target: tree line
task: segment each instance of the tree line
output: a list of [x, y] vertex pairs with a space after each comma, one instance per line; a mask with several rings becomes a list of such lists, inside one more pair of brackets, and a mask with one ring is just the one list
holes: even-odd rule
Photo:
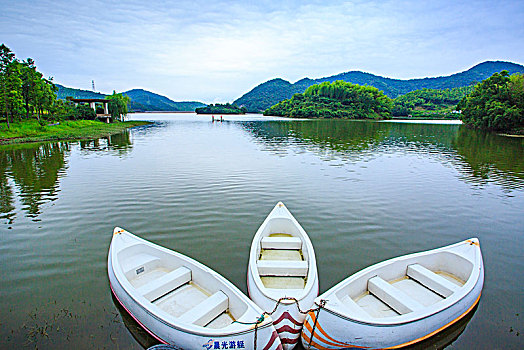
[[239, 107], [234, 104], [226, 103], [227, 104], [222, 104], [216, 103], [218, 104], [211, 104], [204, 107], [200, 107], [195, 109], [196, 114], [245, 114], [247, 110], [245, 107]]
[[[3, 43], [0, 47], [0, 112], [9, 129], [9, 123], [32, 119], [37, 119], [42, 126], [52, 120], [96, 119], [96, 112], [87, 105], [75, 105], [72, 101], [57, 99], [57, 87], [53, 84], [52, 77], [46, 78], [37, 69], [34, 61], [30, 58], [23, 60], [16, 59], [15, 54]], [[114, 119], [121, 119], [127, 112], [128, 97], [115, 92], [105, 98], [110, 99], [108, 107], [110, 113]]]
[[474, 86], [466, 86], [449, 89], [422, 89], [413, 91], [395, 98], [392, 113], [393, 116], [406, 116], [410, 115], [416, 117], [426, 116], [439, 117], [449, 117], [450, 113], [455, 111], [455, 107], [461, 100], [464, 97], [473, 91]]
[[464, 124], [476, 128], [504, 132], [511, 132], [524, 134], [524, 75], [518, 74], [509, 75], [508, 71], [503, 71], [494, 74], [489, 78], [477, 84], [472, 92], [461, 100], [457, 106], [457, 110], [461, 110], [461, 118]]
[[376, 88], [371, 86], [362, 86], [339, 80], [332, 83], [326, 82], [308, 87], [304, 93], [300, 94], [294, 94], [291, 99], [282, 101], [264, 111], [264, 115], [269, 115], [304, 118], [331, 118], [354, 119], [385, 119], [390, 117], [393, 101]]

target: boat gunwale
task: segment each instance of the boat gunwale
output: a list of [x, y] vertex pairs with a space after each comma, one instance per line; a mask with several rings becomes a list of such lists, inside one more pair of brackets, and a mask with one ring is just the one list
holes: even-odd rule
[[[254, 282], [257, 288], [263, 295], [265, 297], [273, 301], [278, 302], [281, 298], [272, 296], [267, 292], [276, 291], [285, 291], [289, 293], [292, 291], [301, 291], [298, 297], [294, 297], [297, 301], [301, 301], [309, 296], [318, 280], [318, 270], [313, 245], [307, 233], [297, 220], [282, 202], [278, 202], [264, 220], [257, 230], [253, 238], [250, 250], [248, 269], [248, 274], [251, 274]], [[256, 261], [258, 256], [257, 252], [257, 248], [261, 243], [263, 229], [266, 227], [275, 214], [273, 213], [280, 208], [285, 208], [286, 218], [290, 219], [292, 223], [296, 226], [301, 236], [300, 238], [306, 246], [307, 250], [308, 264], [308, 272], [305, 278], [306, 282], [304, 289], [289, 289], [267, 288], [264, 286], [258, 273]], [[282, 218], [285, 216], [277, 216], [277, 218]]]
[[[116, 262], [117, 258], [113, 248], [113, 235], [109, 251], [108, 260], [111, 262], [110, 267], [115, 279], [118, 284], [131, 300], [148, 314], [158, 321], [169, 327], [185, 333], [201, 336], [213, 336], [217, 337], [239, 335], [246, 334], [254, 331], [254, 324], [245, 325], [246, 329], [226, 332], [222, 331], [225, 328], [219, 328], [215, 329], [189, 324], [190, 327], [199, 327], [194, 329], [186, 327], [181, 323], [174, 324], [170, 319], [176, 319], [176, 317], [169, 314], [143, 297], [149, 305], [136, 299], [136, 293], [130, 293], [129, 287], [134, 288], [128, 280], [126, 287], [117, 274], [121, 274], [126, 281], [123, 271], [116, 271], [112, 260]], [[247, 306], [246, 313], [251, 309], [258, 312], [262, 315], [263, 311], [243, 293], [239, 290], [235, 290], [236, 286], [216, 272], [203, 264], [185, 255], [148, 241], [125, 230], [119, 234], [126, 233], [132, 238], [135, 239], [141, 244], [147, 245], [159, 250], [164, 250], [173, 255], [184, 260], [188, 261], [204, 271], [212, 274], [219, 279], [221, 284], [237, 295], [241, 300], [246, 301]], [[272, 325], [272, 321], [270, 317], [265, 317], [264, 321], [257, 326], [257, 328], [265, 328]], [[165, 318], [160, 316], [154, 312], [158, 310], [160, 314], [166, 314], [169, 318]], [[235, 320], [233, 323], [240, 325], [244, 325], [242, 321]], [[110, 286], [113, 291], [112, 285], [110, 279]], [[209, 332], [201, 332], [206, 329]], [[132, 316], [136, 318], [130, 311], [129, 312]], [[227, 286], [228, 282], [231, 286]]]
[[[134, 297], [128, 294], [129, 297], [150, 316], [151, 316], [165, 325], [182, 332], [189, 334], [197, 335], [202, 336], [210, 336], [221, 337], [247, 334], [253, 332], [255, 328], [250, 328], [245, 330], [233, 333], [225, 333], [225, 332], [215, 335], [211, 333], [201, 333], [190, 331], [180, 328], [166, 320], [158, 316], [153, 312], [139, 303]], [[123, 304], [118, 296], [114, 290], [113, 286], [110, 281], [110, 287], [113, 293], [122, 306], [125, 308], [130, 315], [148, 330], [147, 326], [144, 326], [143, 321], [139, 321], [135, 315]], [[265, 328], [271, 326], [273, 322], [265, 322], [267, 323], [257, 327], [259, 329]], [[116, 281], [121, 288], [125, 291], [125, 289], [115, 275]], [[149, 331], [156, 338], [162, 339], [159, 336]]]
[[[443, 312], [464, 299], [476, 288], [484, 272], [482, 261], [482, 256], [479, 244], [477, 238], [472, 238], [446, 246], [425, 251], [412, 253], [384, 260], [360, 270], [346, 278], [315, 299], [315, 305], [320, 306], [321, 300], [327, 299], [352, 282], [363, 275], [378, 268], [385, 266], [391, 263], [420, 256], [429, 255], [443, 251], [446, 251], [464, 244], [473, 244], [476, 248], [475, 256], [473, 257], [474, 261], [464, 258], [473, 264], [472, 270], [470, 276], [461, 288], [455, 295], [438, 302], [443, 304], [437, 308], [426, 307], [427, 312], [420, 312], [413, 317], [407, 317], [408, 314], [386, 317], [384, 317], [385, 321], [380, 321], [380, 318], [375, 318], [371, 316], [367, 319], [354, 318], [345, 314], [338, 312], [327, 303], [321, 308], [343, 319], [357, 323], [366, 325], [379, 326], [396, 326], [415, 322], [435, 315]], [[405, 318], [400, 321], [394, 320], [403, 317]], [[481, 293], [478, 294], [477, 303], [480, 298]]]

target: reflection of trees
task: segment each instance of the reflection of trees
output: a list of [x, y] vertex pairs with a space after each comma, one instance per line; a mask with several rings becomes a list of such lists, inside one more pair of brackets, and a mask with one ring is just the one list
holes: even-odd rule
[[56, 199], [56, 194], [58, 190], [58, 178], [65, 168], [65, 153], [69, 151], [69, 145], [66, 143], [48, 143], [50, 144], [28, 145], [24, 145], [0, 151], [0, 162], [4, 170], [1, 175], [2, 191], [10, 194], [9, 199], [2, 197], [2, 209], [2, 213], [6, 214], [13, 210], [13, 199], [12, 190], [9, 186], [7, 174], [9, 172], [17, 186], [20, 192], [20, 200], [30, 217], [36, 217], [40, 212], [40, 207], [44, 202]]
[[382, 153], [393, 152], [424, 154], [454, 167], [468, 179], [476, 183], [484, 183], [488, 181], [494, 181], [507, 188], [524, 188], [524, 139], [503, 137], [490, 133], [469, 129], [461, 125], [402, 123], [332, 120], [307, 120], [299, 121], [245, 122], [240, 125], [254, 136], [256, 142], [262, 144], [265, 149], [277, 155], [284, 155], [290, 150], [299, 150], [304, 149], [319, 154], [322, 158], [328, 153], [339, 158], [356, 160], [363, 156], [374, 157]]
[[520, 138], [503, 137], [492, 133], [462, 127], [453, 143], [453, 147], [461, 157], [463, 161], [470, 166], [462, 172], [468, 177], [477, 181], [483, 181], [494, 180], [502, 184], [511, 188], [524, 186], [524, 139]]
[[[3, 146], [0, 150], [0, 218], [12, 221], [14, 217], [15, 203], [15, 192], [11, 185], [13, 181], [20, 194], [19, 197], [24, 209], [30, 217], [34, 218], [40, 214], [40, 208], [43, 203], [57, 199], [58, 190], [58, 179], [63, 175], [66, 168], [66, 154], [69, 153], [72, 142], [61, 142], [59, 143], [29, 144]], [[129, 132], [126, 131], [118, 134], [102, 138], [78, 142], [82, 151], [101, 151], [108, 150], [114, 152], [119, 156], [127, 153], [133, 147]]]
[[453, 142], [457, 135], [457, 133], [461, 126], [456, 124], [451, 125], [435, 124], [400, 123], [386, 122], [391, 125], [388, 136], [392, 139], [407, 143], [417, 144], [423, 147], [429, 147], [433, 149], [436, 147], [440, 147], [444, 149], [451, 149]]
[[284, 153], [288, 147], [298, 147], [320, 152], [329, 151], [334, 151], [340, 155], [347, 155], [347, 152], [358, 153], [356, 152], [375, 148], [387, 135], [389, 125], [363, 121], [331, 120], [311, 120], [309, 121], [281, 121], [259, 122], [249, 122], [243, 123], [243, 127], [255, 136], [256, 140], [263, 144], [266, 149], [277, 154]]
[[124, 130], [123, 132], [105, 137], [97, 139], [80, 141], [80, 148], [84, 151], [95, 151], [108, 150], [115, 151], [119, 155], [124, 155], [128, 153], [132, 148], [132, 141], [130, 137], [130, 133], [128, 130]]
[[0, 218], [10, 221], [13, 219], [14, 215], [13, 210], [15, 209], [13, 203], [13, 192], [11, 187], [7, 176], [8, 168], [8, 157], [4, 156], [3, 152], [0, 152]]

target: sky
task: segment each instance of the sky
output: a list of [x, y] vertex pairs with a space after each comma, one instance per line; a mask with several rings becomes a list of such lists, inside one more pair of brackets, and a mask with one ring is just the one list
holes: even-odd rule
[[524, 1], [458, 1], [454, 0], [340, 1], [277, 1], [181, 0], [175, 1], [145, 0], [0, 0], [0, 42], [5, 44], [22, 60], [33, 57], [39, 70], [46, 76], [52, 76], [55, 82], [70, 87], [92, 90], [92, 79], [98, 92], [108, 93], [140, 88], [164, 95], [176, 101], [231, 102], [261, 83], [275, 77], [294, 82], [305, 77], [318, 78], [354, 70], [358, 70], [393, 78], [405, 79], [447, 75], [465, 70], [485, 60], [503, 60], [524, 64]]

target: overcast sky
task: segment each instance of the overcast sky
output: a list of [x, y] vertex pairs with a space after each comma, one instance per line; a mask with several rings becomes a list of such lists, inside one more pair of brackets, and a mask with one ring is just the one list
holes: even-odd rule
[[131, 0], [110, 1], [94, 0], [0, 0], [0, 41], [12, 49], [19, 59], [33, 58], [41, 72], [63, 85], [90, 90], [93, 79], [98, 91], [105, 93], [141, 88], [165, 95], [176, 101], [230, 102], [264, 81], [278, 77], [294, 82], [304, 77], [319, 78], [353, 70], [360, 70], [384, 76], [402, 79], [453, 74], [486, 60], [505, 60], [524, 64], [524, 0], [506, 1], [408, 1], [261, 1], [191, 0], [187, 1]]

